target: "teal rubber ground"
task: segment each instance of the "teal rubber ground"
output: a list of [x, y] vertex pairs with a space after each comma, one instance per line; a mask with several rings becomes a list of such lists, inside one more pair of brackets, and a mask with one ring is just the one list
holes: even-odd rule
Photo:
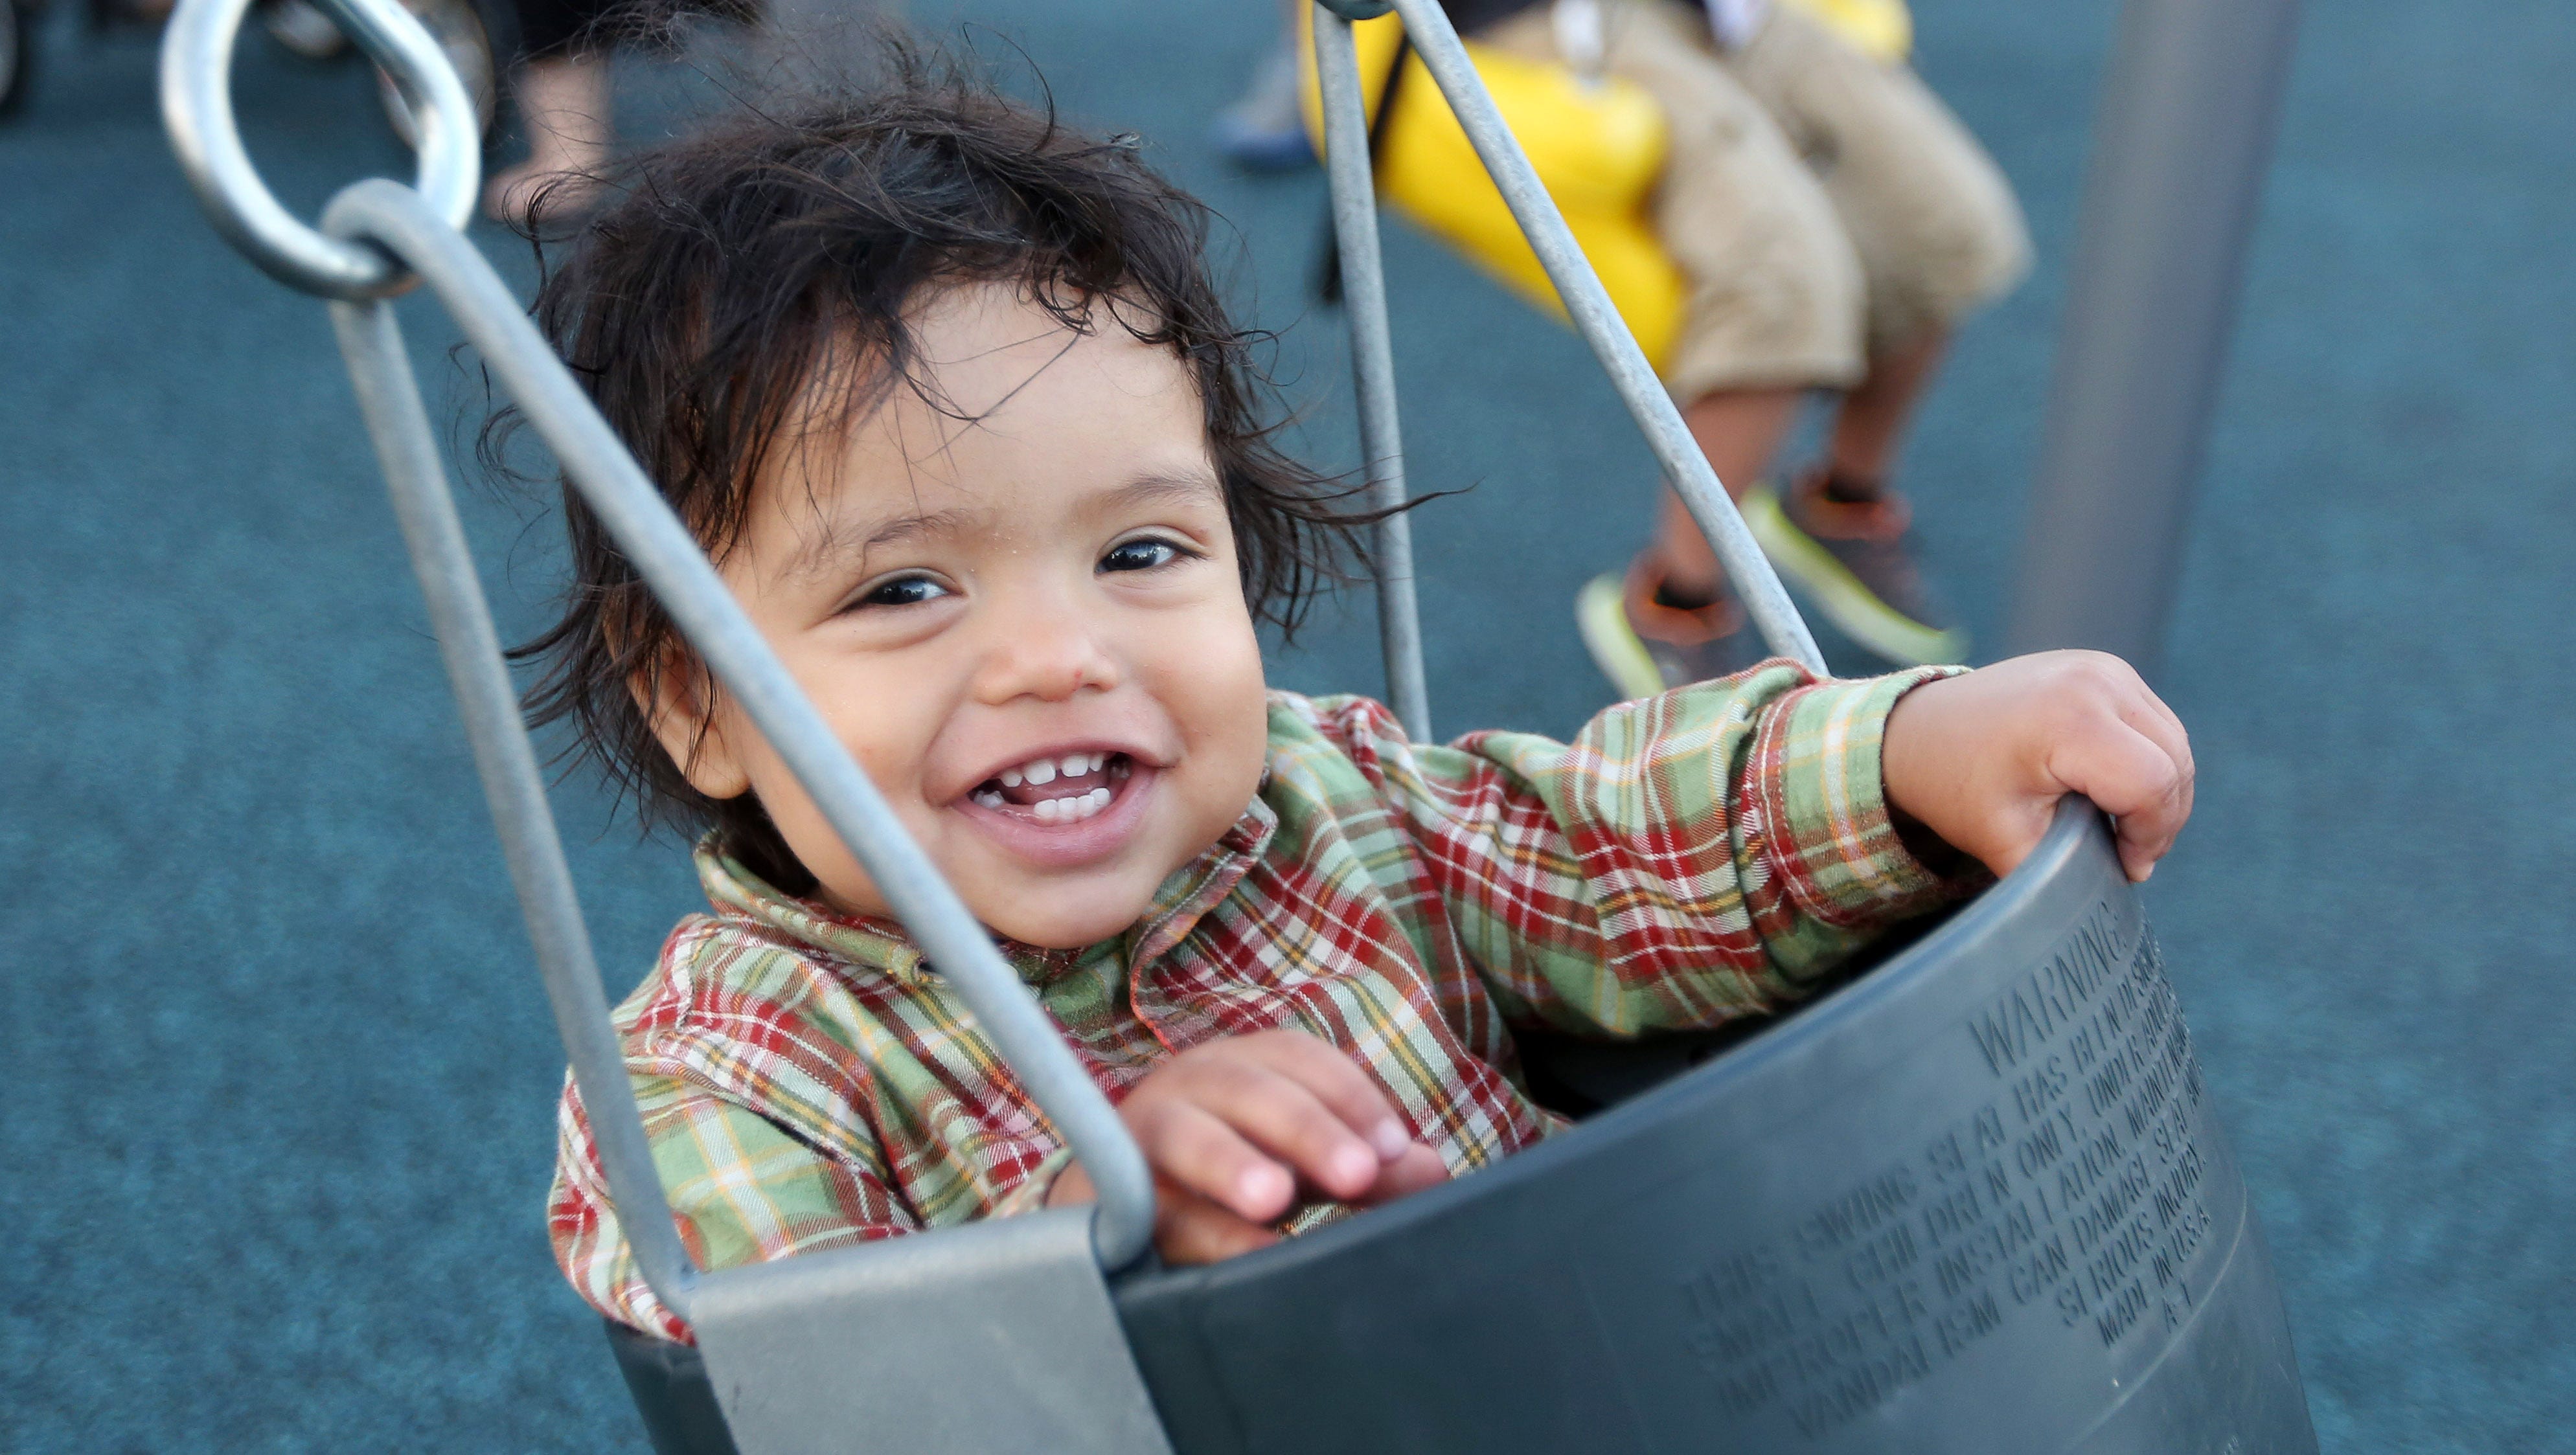
[[[273, 286], [220, 244], [180, 185], [153, 108], [148, 44], [87, 40], [57, 5], [37, 92], [0, 133], [0, 1053], [11, 1103], [0, 1128], [0, 1449], [16, 1452], [643, 1449], [594, 1321], [553, 1274], [540, 1218], [559, 1058], [461, 740], [320, 306]], [[2547, 1451], [2576, 1439], [2576, 1219], [2576, 987], [2567, 950], [2576, 829], [2566, 625], [2576, 619], [2574, 190], [2576, 30], [2553, 0], [2311, 6], [2163, 685], [2197, 736], [2200, 816], [2147, 897], [2275, 1255], [2321, 1435], [2338, 1451]], [[1400, 226], [1389, 229], [1397, 353], [1416, 488], [1478, 487], [1416, 518], [1439, 722], [1571, 729], [1604, 695], [1565, 610], [1580, 584], [1633, 550], [1649, 500], [1647, 456], [1575, 343]], [[2031, 209], [2042, 265], [2030, 286], [1968, 331], [1909, 461], [1927, 548], [1982, 642], [2000, 635], [2110, 6], [1922, 0], [1923, 67], [1995, 149]], [[1006, 65], [1024, 45], [1077, 120], [1134, 131], [1238, 228], [1258, 316], [1293, 332], [1279, 363], [1319, 459], [1353, 459], [1338, 321], [1305, 303], [1321, 178], [1236, 178], [1202, 139], [1263, 43], [1263, 5], [921, 3], [924, 19], [976, 18], [975, 45]], [[255, 154], [299, 210], [356, 175], [402, 169], [363, 73], [296, 64], [253, 35], [236, 86]], [[579, 786], [561, 797], [606, 962], [630, 980], [693, 895], [677, 851], [639, 845]], [[468, 505], [509, 628], [533, 626], [557, 568], [549, 524], [488, 493]], [[1285, 686], [1375, 689], [1374, 630], [1358, 598], [1276, 665]], [[414, 304], [418, 362], [463, 432], [480, 391], [445, 355], [452, 335]]]

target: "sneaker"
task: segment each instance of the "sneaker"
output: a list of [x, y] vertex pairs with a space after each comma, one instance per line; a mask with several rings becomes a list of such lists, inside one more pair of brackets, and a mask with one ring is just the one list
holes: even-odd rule
[[1764, 661], [1770, 654], [1733, 593], [1722, 586], [1719, 601], [1693, 610], [1666, 605], [1655, 598], [1663, 580], [1640, 554], [1625, 574], [1601, 574], [1580, 589], [1575, 607], [1578, 628], [1593, 659], [1624, 701], [1650, 696], [1670, 688], [1730, 675]]
[[1802, 477], [1784, 500], [1774, 487], [1758, 484], [1741, 502], [1744, 519], [1766, 555], [1790, 581], [1800, 587], [1827, 619], [1859, 645], [1891, 662], [1908, 665], [1959, 663], [1965, 658], [1970, 642], [1923, 580], [1910, 546], [1910, 508], [1893, 491], [1866, 503], [1837, 502], [1825, 493], [1826, 474], [1819, 469]]

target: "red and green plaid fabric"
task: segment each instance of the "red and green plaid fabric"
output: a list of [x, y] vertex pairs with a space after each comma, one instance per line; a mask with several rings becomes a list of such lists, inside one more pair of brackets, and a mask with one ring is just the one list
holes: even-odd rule
[[[1120, 938], [1073, 952], [1001, 946], [1113, 1101], [1167, 1056], [1212, 1038], [1278, 1027], [1311, 1031], [1357, 1059], [1456, 1174], [1480, 1168], [1560, 1127], [1518, 1084], [1512, 1026], [1539, 1024], [1606, 1037], [1716, 1025], [1800, 998], [1882, 927], [1930, 908], [1951, 892], [1901, 848], [1880, 795], [1879, 735], [1898, 696], [1935, 672], [1825, 684], [1777, 661], [1744, 674], [1608, 709], [1568, 744], [1504, 731], [1473, 734], [1448, 747], [1412, 745], [1386, 710], [1367, 699], [1272, 696], [1268, 771], [1257, 799], [1218, 844], [1163, 885], [1149, 914]], [[900, 928], [782, 895], [704, 844], [696, 862], [714, 910], [676, 928], [655, 971], [615, 1013], [628, 1068], [684, 1243], [710, 1270], [1037, 1206], [1064, 1157], [1056, 1134]], [[688, 1333], [636, 1276], [576, 1095], [566, 1084], [549, 1226], [557, 1258], [582, 1296], [611, 1317], [672, 1339]], [[1340, 1211], [1320, 1206], [1291, 1219], [1292, 1231]]]

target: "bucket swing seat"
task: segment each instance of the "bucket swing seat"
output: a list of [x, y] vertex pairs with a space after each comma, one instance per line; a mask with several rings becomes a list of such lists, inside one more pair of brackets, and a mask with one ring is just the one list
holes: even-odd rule
[[[1165, 1270], [1149, 1256], [1153, 1186], [1143, 1155], [1018, 979], [776, 660], [683, 527], [461, 229], [475, 204], [479, 134], [472, 98], [401, 0], [321, 0], [398, 83], [421, 120], [416, 181], [361, 180], [329, 203], [318, 230], [290, 216], [259, 180], [233, 124], [225, 75], [249, 0], [181, 0], [162, 54], [163, 112], [184, 169], [220, 229], [274, 277], [326, 299], [427, 602], [558, 1025], [640, 1273], [697, 1335], [694, 1349], [621, 1338], [617, 1350], [658, 1450], [766, 1455], [863, 1449], [1135, 1455], [1355, 1451], [2178, 1452], [2296, 1455], [2316, 1448], [2267, 1254], [2152, 934], [2095, 810], [2069, 798], [2041, 847], [2012, 875], [1841, 990], [1696, 1066], [1686, 1047], [1556, 1058], [1554, 1079], [1609, 1106], [1577, 1128], [1490, 1169], [1220, 1265]], [[1100, 1201], [709, 1273], [682, 1248], [648, 1150], [537, 763], [388, 298], [426, 282], [693, 644], [801, 781], [1093, 1178]], [[1418, 54], [1552, 282], [1779, 652], [1822, 662], [1434, 0], [1393, 0]], [[1354, 20], [1383, 14], [1386, 0], [1330, 0], [1314, 28], [1371, 488], [1391, 504], [1402, 488]], [[1416, 735], [1429, 737], [1401, 515], [1381, 529], [1379, 589], [1394, 706]], [[966, 1374], [973, 1400], [922, 1398]]]

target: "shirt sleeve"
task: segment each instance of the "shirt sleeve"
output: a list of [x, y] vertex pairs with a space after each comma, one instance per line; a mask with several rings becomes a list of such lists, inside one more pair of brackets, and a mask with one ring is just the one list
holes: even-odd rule
[[1413, 747], [1380, 707], [1364, 723], [1345, 719], [1348, 749], [1405, 821], [1447, 930], [1511, 1021], [1611, 1036], [1712, 1026], [1800, 999], [1885, 929], [1969, 891], [1981, 879], [1946, 880], [1919, 863], [1900, 841], [1882, 793], [1879, 747], [1888, 715], [1905, 691], [1954, 669], [1923, 669], [1865, 681], [1818, 681], [1797, 665], [1778, 660], [1744, 673], [1604, 710], [1568, 744], [1520, 733], [1475, 733], [1448, 747]]
[[[979, 1122], [930, 1107], [940, 1086], [908, 1057], [893, 1027], [875, 1027], [896, 1040], [858, 1045], [852, 1029], [815, 1012], [838, 972], [739, 922], [696, 915], [673, 931], [657, 968], [615, 1012], [624, 1064], [654, 1165], [684, 1246], [699, 1269], [712, 1271], [890, 1237], [928, 1225], [1040, 1209], [1069, 1157], [1021, 1139], [976, 1137]], [[559, 1109], [557, 1170], [549, 1201], [549, 1234], [559, 1265], [583, 1298], [607, 1316], [662, 1337], [688, 1341], [691, 1333], [642, 1280], [609, 1190], [585, 1107], [568, 1077]], [[961, 1133], [954, 1147], [934, 1137], [907, 1142], [881, 1118], [904, 1111]]]
[[[636, 1076], [635, 1083], [650, 1148], [684, 1245], [698, 1267], [710, 1271], [909, 1232], [919, 1225], [877, 1172], [846, 1158], [827, 1155], [745, 1106], [670, 1078]], [[549, 1234], [558, 1263], [581, 1296], [606, 1316], [666, 1339], [694, 1342], [686, 1325], [661, 1303], [641, 1277], [608, 1190], [579, 1094], [567, 1079], [559, 1110], [557, 1171], [549, 1199]]]

